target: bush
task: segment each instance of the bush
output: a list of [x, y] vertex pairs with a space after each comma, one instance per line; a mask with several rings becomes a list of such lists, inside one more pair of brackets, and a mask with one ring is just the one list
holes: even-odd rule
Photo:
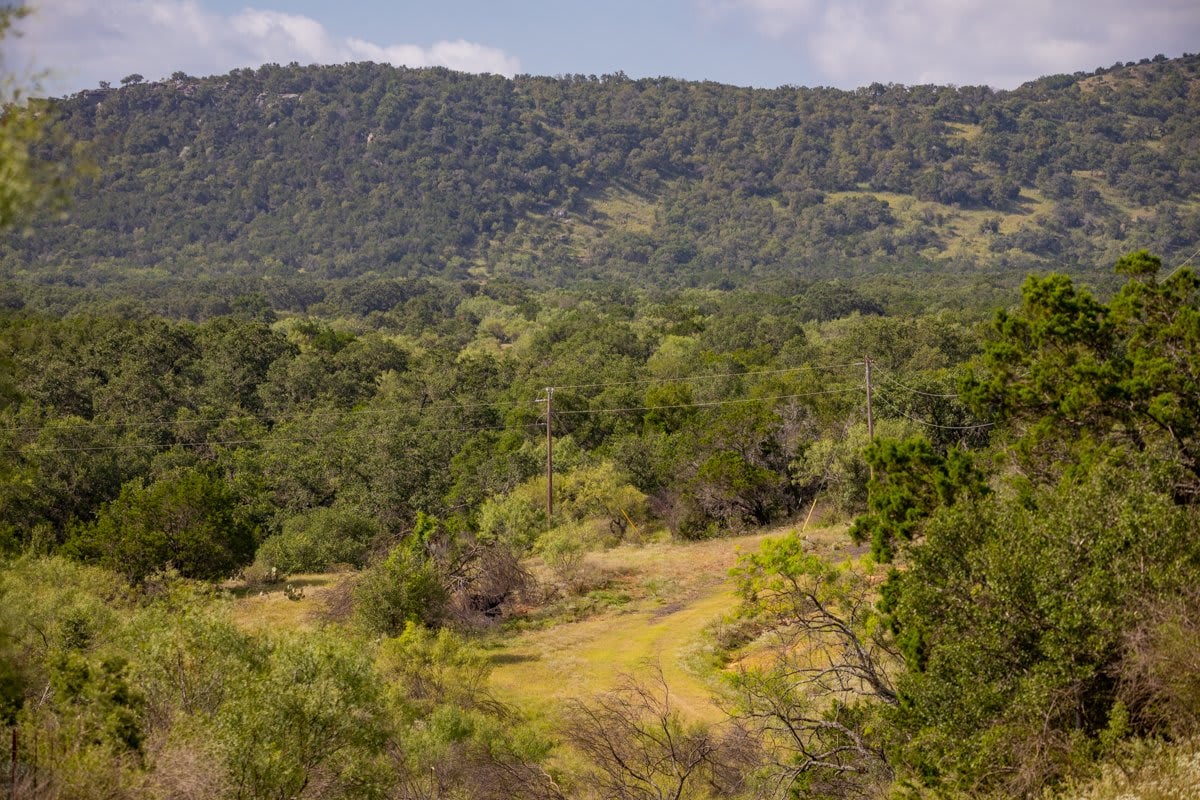
[[210, 734], [221, 764], [240, 797], [384, 797], [391, 777], [383, 752], [390, 732], [384, 708], [384, 688], [361, 644], [336, 635], [313, 633], [272, 642], [256, 668], [234, 683], [213, 720]]
[[543, 534], [538, 540], [535, 546], [535, 551], [552, 571], [556, 579], [570, 591], [576, 591], [583, 583], [583, 562], [585, 554], [594, 544], [593, 538], [589, 533], [586, 526], [578, 523], [559, 526]]
[[363, 566], [371, 542], [379, 534], [379, 527], [374, 521], [349, 511], [331, 508], [316, 508], [286, 520], [282, 532], [267, 539], [259, 548], [256, 561], [287, 574], [324, 571], [337, 564], [346, 564], [356, 567]]
[[435, 628], [444, 620], [449, 600], [449, 592], [444, 584], [442, 571], [438, 563], [428, 551], [428, 547], [437, 532], [437, 524], [423, 514], [418, 514], [417, 526], [407, 540], [392, 548], [386, 559], [370, 568], [362, 576], [354, 590], [357, 617], [370, 631], [391, 635], [397, 634], [411, 621]]
[[162, 478], [145, 487], [139, 479], [126, 483], [115, 500], [104, 505], [94, 523], [76, 529], [66, 546], [66, 552], [120, 572], [133, 582], [140, 583], [153, 573], [173, 565], [184, 578], [218, 579], [232, 574], [253, 555], [254, 531], [237, 513], [237, 498], [221, 478], [197, 469], [190, 469]]
[[484, 541], [499, 543], [520, 552], [527, 551], [537, 537], [538, 532], [546, 528], [545, 498], [545, 480], [534, 479], [519, 486], [507, 495], [486, 500], [480, 508], [478, 518], [479, 538]]
[[1150, 731], [1160, 732], [1175, 738], [1200, 735], [1200, 590], [1191, 585], [1182, 594], [1159, 598], [1146, 603], [1138, 624], [1126, 633], [1122, 658], [1118, 669], [1122, 700], [1134, 713], [1135, 721]]

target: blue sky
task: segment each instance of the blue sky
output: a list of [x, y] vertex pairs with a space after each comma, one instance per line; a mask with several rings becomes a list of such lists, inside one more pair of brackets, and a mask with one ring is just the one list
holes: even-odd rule
[[472, 72], [597, 75], [622, 71], [633, 77], [669, 76], [764, 87], [785, 85], [856, 87], [874, 82], [980, 84], [1009, 89], [1044, 74], [1085, 70], [1163, 53], [1171, 57], [1200, 49], [1200, 3], [1195, 0], [788, 0], [436, 0], [343, 0], [335, 3], [312, 0], [29, 0], [36, 13], [22, 24], [23, 36], [4, 42], [5, 69], [23, 76], [40, 74], [44, 93], [65, 94], [137, 73], [152, 81], [178, 71], [201, 76], [269, 62], [332, 63], [369, 60], [414, 66], [441, 65]]

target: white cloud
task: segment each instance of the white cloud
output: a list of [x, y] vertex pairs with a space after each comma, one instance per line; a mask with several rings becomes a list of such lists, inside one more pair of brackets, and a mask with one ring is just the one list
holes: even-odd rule
[[1200, 5], [1193, 0], [1144, 0], [1136, 5], [1125, 0], [1052, 1], [1044, 0], [948, 0], [696, 0], [710, 17], [744, 16], [760, 35], [799, 53], [821, 72], [822, 80], [845, 88], [873, 82], [987, 84], [1007, 89], [1041, 75], [1090, 69], [1161, 52], [1176, 55], [1200, 42]]
[[498, 49], [463, 40], [441, 41], [426, 49], [410, 45], [394, 45], [384, 47], [358, 39], [348, 39], [346, 43], [354, 60], [368, 60], [413, 66], [442, 66], [463, 71], [480, 73], [487, 72], [511, 76], [520, 71], [520, 64], [518, 60]]
[[208, 10], [197, 0], [47, 0], [38, 5], [34, 14], [20, 25], [22, 36], [10, 42], [5, 67], [23, 74], [51, 70], [43, 85], [52, 94], [96, 85], [101, 80], [114, 82], [129, 74], [140, 73], [153, 80], [180, 71], [198, 75], [221, 73], [237, 67], [255, 67], [265, 63], [338, 63], [369, 60], [413, 67], [443, 66], [462, 71], [511, 75], [520, 71], [520, 60], [496, 48], [462, 40], [436, 42], [427, 47], [408, 43], [381, 43], [332, 35], [320, 22], [302, 15], [248, 8], [228, 17]]

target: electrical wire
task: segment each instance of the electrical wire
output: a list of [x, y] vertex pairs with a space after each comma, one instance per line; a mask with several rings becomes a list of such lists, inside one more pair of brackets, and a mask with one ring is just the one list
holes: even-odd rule
[[1179, 269], [1186, 265], [1190, 262], [1198, 255], [1200, 255], [1200, 248], [1193, 252], [1193, 253], [1181, 262], [1175, 265], [1172, 271], [1172, 274]]
[[[175, 447], [201, 447], [280, 444], [303, 442], [319, 443], [331, 439], [344, 437], [344, 433], [331, 432], [323, 434], [304, 436], [270, 436], [258, 438], [172, 442], [167, 444], [145, 443], [135, 443], [56, 448], [28, 448], [0, 450], [4, 454], [42, 455], [55, 453], [121, 451], [132, 450], [168, 450]], [[527, 427], [544, 427], [544, 423], [524, 423], [516, 425], [453, 427], [426, 429], [414, 428], [405, 428], [403, 432], [414, 432], [425, 434], [454, 432], [467, 433], [486, 431], [515, 430]], [[398, 436], [400, 432], [393, 430], [380, 430], [361, 434], [369, 438], [383, 438], [387, 436]]]
[[[420, 407], [397, 407], [336, 412], [295, 413], [272, 420], [250, 415], [199, 418], [166, 422], [120, 423], [82, 423], [59, 426], [59, 430], [122, 428], [128, 430], [162, 429], [195, 424], [252, 421], [273, 425], [277, 429], [291, 422], [305, 422], [328, 418], [341, 419], [404, 413], [420, 416], [445, 410], [534, 406], [546, 402], [544, 397], [533, 400], [468, 403], [442, 403]], [[205, 447], [259, 445], [301, 442], [320, 442], [347, 435], [344, 430], [305, 436], [266, 436], [162, 443], [134, 443], [41, 448], [33, 446], [0, 450], [0, 454], [11, 455], [17, 454], [32, 455], [58, 453], [139, 450], [164, 450], [173, 447]], [[819, 396], [841, 395], [864, 391], [865, 383], [851, 386], [817, 391], [760, 397], [748, 397], [674, 404], [555, 410], [554, 417], [625, 413], [775, 402]], [[842, 369], [853, 366], [862, 366], [863, 361], [836, 365], [812, 365], [774, 370], [689, 376], [678, 378], [554, 386], [554, 390], [705, 380], [728, 377], [749, 377], [784, 374], [809, 369]], [[425, 434], [513, 430], [529, 427], [545, 428], [545, 421], [506, 425], [425, 428], [406, 426], [401, 431]], [[971, 430], [992, 427], [995, 423], [961, 426], [942, 425], [913, 417], [881, 397], [881, 401], [898, 415], [915, 423], [944, 430]], [[915, 389], [884, 373], [884, 380], [898, 387], [920, 395], [941, 398], [957, 398], [958, 394], [937, 394]], [[381, 431], [365, 434], [372, 438], [398, 435], [402, 432], [385, 426]], [[1, 429], [5, 433], [35, 433], [42, 429], [28, 427]]]
[[[511, 408], [545, 402], [544, 398], [531, 400], [461, 403], [447, 401], [421, 406], [396, 406], [379, 409], [362, 409], [343, 411], [323, 411], [308, 413], [296, 411], [276, 417], [247, 414], [218, 417], [199, 417], [184, 419], [132, 422], [97, 422], [89, 421], [57, 425], [58, 430], [90, 429], [95, 430], [115, 429], [126, 430], [163, 430], [195, 425], [252, 422], [274, 427], [296, 421], [382, 415], [399, 413], [420, 414], [445, 410], [462, 410], [482, 408]], [[831, 365], [807, 365], [800, 367], [747, 372], [705, 374], [679, 377], [553, 386], [554, 390], [567, 389], [642, 385], [660, 383], [689, 382], [731, 377], [750, 377], [782, 374], [806, 369], [833, 370], [854, 366], [862, 366], [862, 361], [847, 364]], [[15, 434], [35, 434], [45, 426], [0, 427], [0, 433]]]
[[[0, 450], [0, 454], [12, 455], [17, 454], [34, 455], [73, 452], [94, 452], [136, 450], [165, 450], [174, 447], [203, 447], [245, 445], [257, 445], [299, 442], [319, 442], [346, 435], [344, 430], [325, 434], [292, 437], [280, 436], [218, 440], [205, 440], [165, 443], [135, 443], [56, 448], [12, 448]], [[702, 408], [737, 404], [762, 403], [825, 395], [844, 394], [864, 390], [862, 385], [830, 390], [755, 398], [743, 398], [682, 404], [555, 411], [553, 417], [688, 408]], [[423, 428], [407, 427], [402, 430], [423, 434], [440, 433], [466, 433], [483, 431], [514, 430], [534, 426], [544, 429], [544, 422], [494, 426]], [[373, 438], [397, 434], [396, 430], [383, 430], [366, 434]]]
[[554, 411], [554, 417], [570, 415], [588, 415], [592, 414], [658, 410], [663, 409], [696, 408], [775, 401], [823, 395], [842, 394], [861, 391], [865, 389], [865, 384], [852, 387], [831, 390], [757, 398], [743, 398], [720, 401], [710, 401], [682, 404], [596, 409], [589, 409]]
[[957, 393], [932, 393], [917, 389], [902, 383], [896, 380], [884, 372], [881, 376], [886, 381], [900, 388], [915, 394], [933, 398], [957, 398], [961, 395]]
[[889, 406], [891, 412], [907, 420], [926, 427], [944, 430], [957, 430], [961, 431], [976, 430], [993, 427], [998, 423], [993, 422], [962, 426], [956, 426], [944, 425], [923, 420], [906, 413], [898, 408], [892, 403], [882, 399], [883, 404]]
[[[375, 416], [405, 412], [419, 414], [433, 411], [512, 407], [536, 404], [536, 400], [466, 403], [461, 404], [448, 401], [422, 406], [398, 406], [376, 409], [356, 409], [344, 411], [319, 411], [311, 413], [295, 411], [276, 417], [261, 416], [248, 414], [219, 417], [199, 417], [183, 419], [136, 422], [94, 422], [90, 421], [57, 425], [58, 430], [91, 429], [95, 430], [112, 429], [132, 430], [163, 429], [202, 424], [214, 424], [244, 422], [256, 422], [266, 425], [278, 426], [292, 422], [331, 418], [340, 419], [348, 417]], [[0, 427], [0, 433], [18, 434], [39, 432], [44, 426]]]
[[820, 365], [808, 364], [803, 366], [770, 370], [718, 373], [713, 373], [690, 376], [644, 379], [629, 381], [587, 383], [566, 385], [556, 385], [551, 388], [557, 390], [587, 388], [601, 388], [615, 386], [627, 386], [663, 383], [688, 382], [733, 377], [756, 377], [782, 374], [810, 369], [819, 370], [835, 370], [853, 366], [862, 366], [863, 362], [850, 362], [845, 364], [831, 365]]

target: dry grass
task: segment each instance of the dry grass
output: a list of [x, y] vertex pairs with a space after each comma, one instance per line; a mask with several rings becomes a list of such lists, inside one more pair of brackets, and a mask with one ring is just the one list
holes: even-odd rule
[[631, 191], [613, 187], [605, 190], [591, 201], [590, 206], [600, 219], [599, 225], [606, 228], [616, 228], [640, 232], [651, 232], [656, 224], [656, 206], [648, 199]]
[[858, 190], [832, 191], [826, 193], [826, 203], [842, 199], [861, 197], [873, 198], [887, 202], [892, 210], [900, 218], [904, 217], [902, 212], [911, 207], [914, 211], [926, 206], [938, 209], [945, 209], [939, 204], [916, 200], [912, 195], [883, 191], [870, 190], [866, 184], [857, 184], [863, 188]]
[[1200, 795], [1200, 740], [1189, 740], [1177, 744], [1145, 743], [1119, 762], [1106, 764], [1100, 776], [1088, 782], [1045, 796], [1044, 800], [1196, 800]]
[[982, 131], [981, 126], [977, 124], [972, 124], [956, 122], [947, 122], [946, 124], [953, 132], [949, 138], [956, 139], [960, 139], [966, 142], [973, 142], [978, 138]]
[[[624, 546], [588, 554], [583, 566], [601, 588], [571, 602], [587, 605], [585, 618], [564, 611], [564, 605], [529, 610], [533, 615], [555, 613], [536, 628], [497, 632], [491, 642], [494, 664], [492, 687], [500, 699], [553, 716], [565, 700], [582, 698], [616, 687], [624, 675], [643, 674], [654, 665], [662, 671], [672, 694], [672, 703], [687, 718], [716, 722], [724, 716], [712, 701], [711, 675], [696, 667], [710, 643], [708, 629], [735, 608], [736, 599], [729, 573], [741, 553], [755, 550], [766, 537], [784, 535], [800, 526], [790, 525], [737, 537], [687, 543], [665, 542]], [[227, 587], [237, 596], [233, 612], [234, 621], [246, 631], [311, 630], [320, 625], [327, 599], [335, 596], [343, 574], [298, 575], [260, 591], [234, 585]], [[815, 551], [836, 558], [848, 551], [845, 524], [811, 529], [806, 534]], [[303, 591], [303, 597], [289, 600], [284, 589], [289, 584]]]
[[[931, 215], [941, 218], [941, 223], [936, 226], [943, 241], [941, 246], [928, 249], [926, 254], [932, 257], [944, 255], [971, 258], [985, 258], [990, 256], [989, 246], [992, 234], [981, 231], [984, 221], [998, 220], [998, 233], [1011, 234], [1039, 214], [1049, 214], [1055, 205], [1037, 190], [1025, 187], [1018, 198], [1005, 210], [986, 208], [962, 208], [929, 201], [917, 200], [910, 195], [868, 190], [832, 192], [827, 195], [827, 201], [852, 197], [870, 197], [888, 202], [900, 226], [930, 224], [922, 220]], [[957, 136], [968, 138], [978, 134], [977, 126], [956, 125]]]
[[[285, 581], [262, 587], [256, 591], [247, 591], [235, 584], [228, 587], [237, 598], [233, 610], [233, 621], [242, 629], [251, 632], [263, 632], [271, 630], [311, 630], [317, 627], [320, 615], [324, 608], [326, 596], [345, 575], [332, 573], [328, 574], [306, 574], [291, 576]], [[297, 599], [289, 598], [286, 590], [288, 586], [303, 594]]]

